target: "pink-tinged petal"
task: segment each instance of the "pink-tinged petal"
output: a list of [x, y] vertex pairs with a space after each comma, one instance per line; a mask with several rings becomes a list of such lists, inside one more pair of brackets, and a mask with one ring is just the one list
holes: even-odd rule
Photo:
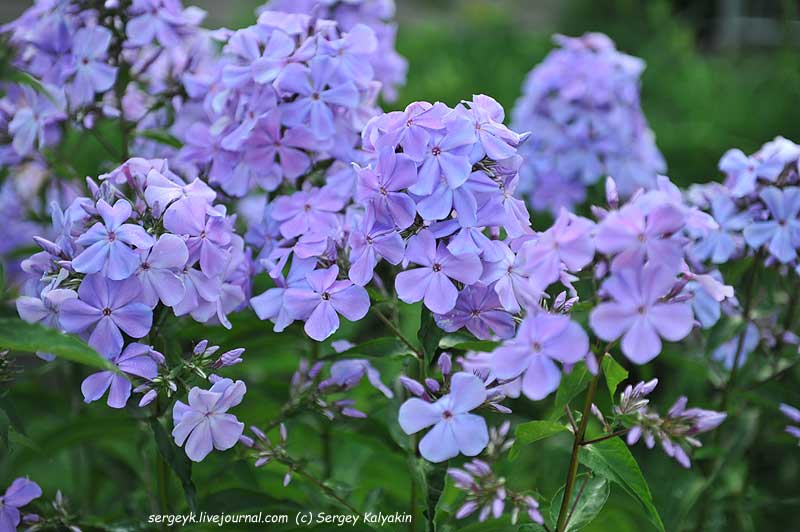
[[[200, 412], [190, 409], [186, 404], [177, 401], [173, 410], [173, 416], [175, 424], [172, 434], [176, 444], [182, 447], [186, 440], [193, 430], [202, 422], [206, 422], [206, 417]], [[178, 412], [180, 408], [180, 415]]]
[[436, 253], [436, 240], [432, 233], [428, 230], [424, 230], [419, 233], [409, 238], [406, 249], [405, 257], [407, 261], [424, 266], [432, 266]]
[[119, 409], [124, 408], [130, 398], [132, 387], [131, 382], [123, 376], [116, 375], [112, 377], [107, 403], [109, 407]]
[[655, 207], [647, 216], [647, 233], [654, 236], [659, 235], [670, 235], [680, 230], [685, 225], [685, 217], [681, 211], [673, 205], [669, 204], [666, 204]]
[[277, 315], [283, 306], [283, 298], [285, 289], [281, 288], [272, 288], [257, 296], [251, 298], [250, 303], [260, 320], [271, 319]]
[[99, 321], [89, 337], [88, 344], [101, 354], [109, 358], [114, 357], [120, 353], [123, 345], [123, 339], [122, 335], [112, 319], [108, 316], [103, 316]]
[[590, 326], [597, 336], [606, 341], [612, 341], [618, 338], [633, 325], [634, 315], [630, 310], [615, 302], [600, 303], [590, 314], [589, 319]]
[[452, 376], [450, 395], [453, 413], [460, 414], [468, 412], [483, 404], [486, 398], [486, 391], [485, 386], [482, 380], [473, 374], [464, 372], [458, 372]]
[[424, 298], [425, 307], [438, 314], [444, 314], [450, 311], [455, 307], [458, 296], [458, 290], [448, 277], [441, 272], [434, 272], [428, 270], [430, 279]]
[[207, 418], [198, 424], [191, 432], [186, 440], [185, 451], [187, 456], [194, 462], [201, 462], [213, 449], [213, 443], [209, 420]]
[[395, 289], [399, 298], [406, 303], [414, 303], [424, 298], [433, 277], [433, 273], [431, 268], [418, 268], [401, 272], [395, 277]]
[[679, 341], [686, 337], [691, 331], [694, 323], [691, 305], [687, 303], [666, 303], [664, 304], [657, 304], [650, 308], [648, 312], [648, 319], [650, 323], [656, 330], [660, 336], [670, 341]]
[[509, 342], [497, 348], [492, 354], [491, 365], [493, 374], [499, 379], [506, 380], [512, 379], [523, 373], [528, 366], [531, 353], [528, 346], [520, 343]]
[[66, 300], [62, 305], [59, 317], [59, 322], [61, 326], [65, 331], [73, 333], [81, 332], [97, 322], [102, 315], [100, 310], [90, 306], [78, 299]]
[[35, 499], [42, 495], [42, 490], [36, 483], [26, 478], [16, 478], [7, 489], [2, 498], [4, 503], [9, 506], [21, 507], [25, 506]]
[[115, 241], [108, 244], [108, 259], [106, 266], [105, 272], [109, 279], [114, 280], [124, 280], [132, 276], [138, 267], [141, 261], [140, 256], [124, 243], [120, 241]]
[[182, 238], [176, 235], [166, 233], [161, 236], [152, 248], [147, 258], [148, 263], [153, 267], [162, 269], [175, 268], [183, 268], [188, 260], [188, 250]]
[[81, 390], [85, 402], [88, 403], [98, 400], [105, 394], [111, 384], [114, 374], [109, 371], [101, 371], [88, 376], [81, 382]]
[[335, 310], [351, 321], [357, 321], [364, 317], [368, 312], [370, 305], [370, 300], [367, 291], [361, 286], [353, 285], [345, 289], [332, 295], [330, 301]]
[[340, 322], [338, 315], [332, 305], [328, 301], [323, 301], [316, 307], [307, 320], [304, 327], [305, 332], [313, 339], [318, 341], [322, 341], [339, 329]]
[[110, 243], [106, 240], [102, 240], [96, 242], [89, 247], [85, 249], [76, 257], [71, 262], [73, 269], [78, 272], [87, 274], [94, 273], [101, 271], [108, 260], [110, 249]]
[[488, 429], [485, 421], [483, 417], [473, 414], [460, 414], [453, 417], [451, 424], [454, 435], [459, 451], [466, 456], [476, 456], [487, 447], [489, 439]]
[[442, 271], [446, 276], [459, 281], [468, 285], [476, 283], [481, 277], [483, 270], [483, 266], [480, 259], [477, 255], [469, 254], [464, 254], [456, 256], [452, 255], [448, 250], [441, 257]]
[[111, 316], [114, 322], [118, 326], [127, 334], [135, 338], [141, 338], [145, 336], [149, 333], [152, 323], [152, 310], [146, 305], [142, 303], [131, 303], [113, 311]]
[[244, 429], [244, 423], [238, 421], [236, 417], [230, 414], [218, 414], [209, 417], [210, 429], [214, 448], [221, 451], [227, 450], [235, 446]]
[[589, 337], [582, 327], [577, 323], [570, 320], [567, 326], [559, 334], [548, 341], [546, 347], [547, 355], [551, 358], [566, 363], [576, 363], [584, 358], [589, 349]]
[[399, 410], [398, 419], [401, 428], [405, 433], [411, 435], [436, 423], [442, 419], [442, 410], [436, 405], [415, 397], [413, 397], [404, 402]]
[[419, 446], [419, 450], [422, 457], [431, 462], [438, 463], [457, 456], [459, 452], [458, 442], [456, 440], [452, 424], [446, 421], [442, 420], [435, 425], [421, 440]]
[[660, 353], [662, 346], [661, 341], [654, 327], [643, 317], [637, 317], [628, 331], [623, 338], [621, 346], [623, 352], [628, 359], [638, 364], [645, 364], [654, 358]]
[[534, 355], [530, 360], [530, 364], [523, 377], [522, 386], [523, 393], [529, 398], [533, 400], [542, 400], [558, 388], [561, 378], [561, 372], [557, 365], [548, 357], [544, 355]]
[[44, 304], [41, 299], [27, 296], [20, 296], [16, 301], [16, 305], [17, 311], [21, 319], [29, 323], [36, 323], [40, 322], [49, 316], [50, 311]]

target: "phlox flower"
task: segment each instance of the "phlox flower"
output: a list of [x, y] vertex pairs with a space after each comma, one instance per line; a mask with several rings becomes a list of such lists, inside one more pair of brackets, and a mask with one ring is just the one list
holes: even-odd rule
[[280, 223], [280, 232], [286, 238], [294, 238], [315, 229], [319, 230], [326, 228], [335, 227], [338, 223], [336, 213], [341, 210], [344, 205], [344, 200], [330, 191], [316, 188], [299, 191], [289, 196], [280, 196], [273, 202], [272, 217]]
[[200, 462], [214, 449], [222, 451], [230, 449], [236, 444], [243, 432], [244, 426], [233, 414], [228, 414], [227, 411], [241, 402], [246, 391], [246, 385], [242, 380], [218, 379], [208, 391], [195, 386], [189, 391], [188, 405], [180, 401], [176, 402], [173, 408], [174, 427], [172, 434], [177, 446], [185, 446], [186, 455], [194, 462]]
[[228, 221], [223, 213], [212, 207], [203, 199], [197, 197], [193, 197], [176, 204], [168, 209], [164, 216], [164, 227], [169, 231], [184, 238], [189, 254], [189, 262], [199, 261], [201, 270], [209, 276], [219, 275], [225, 271], [231, 258], [230, 248], [231, 240], [231, 229]]
[[388, 147], [380, 151], [377, 162], [374, 168], [359, 169], [356, 199], [362, 202], [370, 202], [375, 210], [377, 218], [387, 223], [393, 223], [400, 230], [408, 227], [414, 222], [416, 205], [409, 195], [402, 191], [415, 183], [417, 178], [416, 166], [410, 158], [403, 154], [396, 154], [392, 148]]
[[171, 307], [177, 305], [184, 297], [185, 289], [182, 281], [177, 272], [181, 271], [188, 261], [188, 250], [182, 238], [176, 235], [165, 233], [159, 237], [158, 241], [148, 250], [141, 255], [141, 262], [136, 274], [141, 283], [144, 302], [154, 308], [159, 300], [165, 305]]
[[800, 187], [787, 187], [781, 190], [775, 187], [768, 187], [761, 191], [759, 196], [769, 210], [770, 220], [753, 222], [744, 229], [744, 238], [751, 247], [757, 249], [768, 243], [768, 249], [771, 255], [784, 264], [789, 263], [797, 257], [796, 249], [800, 246], [800, 219], [798, 215], [800, 211]]
[[535, 279], [540, 286], [546, 286], [558, 280], [565, 267], [569, 272], [578, 272], [594, 259], [595, 248], [591, 233], [594, 228], [594, 223], [585, 218], [569, 213], [566, 209], [562, 209], [553, 225], [541, 234], [535, 242], [523, 246], [521, 253], [523, 257], [524, 270], [531, 279]]
[[487, 396], [484, 382], [474, 375], [463, 372], [453, 374], [449, 393], [432, 403], [416, 397], [410, 398], [400, 407], [398, 421], [404, 433], [412, 435], [430, 426], [434, 426], [419, 442], [419, 452], [426, 460], [438, 463], [454, 457], [461, 453], [467, 456], [476, 456], [485, 448], [489, 440], [488, 430], [485, 420], [480, 416], [469, 412], [483, 404]]
[[16, 478], [0, 498], [0, 531], [5, 532], [15, 532], [21, 520], [19, 509], [42, 495], [42, 491], [38, 484], [26, 478]]
[[348, 389], [352, 388], [358, 384], [365, 375], [370, 384], [388, 398], [393, 398], [393, 394], [391, 390], [385, 386], [381, 380], [379, 371], [372, 366], [368, 360], [364, 359], [347, 359], [334, 362], [330, 368], [330, 377], [320, 384], [320, 388], [324, 388], [328, 386], [338, 386]]
[[116, 78], [117, 68], [106, 63], [106, 55], [112, 36], [110, 29], [100, 26], [80, 28], [75, 34], [72, 52], [74, 56], [75, 77], [68, 86], [68, 92], [70, 100], [73, 105], [78, 106], [92, 102], [96, 93], [103, 93], [112, 87]]
[[541, 312], [527, 316], [520, 325], [515, 338], [504, 343], [492, 353], [492, 372], [496, 379], [511, 380], [522, 375], [522, 392], [531, 400], [541, 400], [557, 389], [561, 379], [561, 371], [554, 361], [572, 365], [583, 359], [589, 350], [589, 339], [582, 327], [567, 316]]
[[444, 243], [437, 244], [431, 232], [426, 230], [410, 238], [407, 245], [405, 259], [422, 267], [400, 272], [395, 279], [395, 288], [399, 298], [406, 303], [413, 303], [424, 299], [425, 306], [435, 313], [442, 314], [447, 313], [455, 307], [458, 295], [458, 291], [450, 279], [454, 279], [468, 285], [477, 282], [482, 273], [482, 265], [478, 256], [472, 254], [454, 255], [448, 251]]
[[434, 316], [439, 327], [448, 332], [454, 332], [464, 327], [479, 339], [491, 339], [493, 333], [501, 338], [508, 338], [514, 335], [515, 323], [512, 315], [502, 308], [498, 295], [491, 287], [475, 285], [465, 287], [460, 293], [455, 306], [449, 313]]
[[691, 305], [688, 301], [680, 302], [665, 302], [660, 299], [671, 291], [676, 281], [675, 275], [669, 268], [651, 262], [642, 267], [632, 267], [619, 270], [603, 283], [602, 291], [610, 297], [611, 301], [601, 303], [591, 311], [589, 318], [590, 326], [597, 336], [606, 341], [614, 341], [622, 336], [622, 352], [632, 361], [638, 364], [647, 363], [660, 353], [662, 346], [661, 337], [671, 341], [677, 341], [686, 337], [692, 329], [694, 321]]
[[[112, 408], [124, 408], [131, 394], [132, 384], [128, 377], [111, 371], [101, 371], [88, 376], [81, 384], [81, 389], [85, 402], [89, 403], [98, 400], [110, 389], [107, 401], [108, 406]], [[123, 373], [149, 380], [153, 380], [158, 374], [157, 361], [152, 355], [152, 350], [150, 346], [135, 342], [130, 344], [117, 356], [110, 360]]]
[[284, 302], [285, 293], [288, 288], [310, 289], [310, 287], [306, 279], [306, 275], [314, 270], [317, 262], [315, 258], [304, 259], [294, 258], [288, 273], [285, 277], [279, 271], [272, 278], [276, 286], [267, 290], [258, 296], [251, 298], [250, 303], [260, 320], [270, 319], [274, 324], [274, 332], [281, 332], [296, 319], [291, 316]]
[[108, 278], [114, 280], [123, 280], [133, 275], [140, 263], [139, 255], [130, 247], [134, 246], [139, 249], [149, 249], [156, 240], [140, 226], [125, 222], [131, 217], [132, 208], [129, 202], [121, 199], [116, 202], [113, 207], [101, 198], [97, 203], [97, 210], [103, 222], [97, 222], [85, 233], [78, 237], [77, 243], [87, 247], [72, 260], [72, 266], [77, 272], [90, 274], [103, 271]]

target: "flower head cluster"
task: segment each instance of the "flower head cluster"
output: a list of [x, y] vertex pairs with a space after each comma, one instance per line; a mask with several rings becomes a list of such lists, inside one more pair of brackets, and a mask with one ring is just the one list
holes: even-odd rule
[[0, 498], [0, 529], [4, 532], [13, 532], [24, 518], [27, 523], [27, 517], [21, 514], [20, 509], [42, 495], [42, 491], [38, 484], [26, 478], [16, 478]]
[[667, 455], [673, 458], [684, 467], [689, 468], [691, 463], [687, 450], [692, 447], [701, 447], [701, 442], [694, 436], [715, 429], [727, 418], [727, 413], [695, 408], [687, 408], [687, 397], [680, 397], [663, 417], [649, 407], [649, 400], [645, 398], [653, 391], [658, 383], [657, 378], [651, 381], [639, 383], [635, 386], [628, 385], [621, 395], [620, 402], [615, 408], [615, 413], [621, 416], [624, 425], [628, 428], [627, 443], [633, 445], [642, 439], [648, 448], [653, 448], [657, 440]]
[[386, 101], [394, 101], [397, 97], [397, 89], [405, 83], [407, 62], [395, 49], [397, 27], [393, 20], [395, 13], [395, 0], [358, 0], [336, 1], [298, 0], [270, 0], [258, 12], [263, 12], [267, 10], [307, 14], [321, 19], [334, 20], [345, 32], [350, 32], [356, 25], [363, 24], [373, 30], [377, 44], [375, 48], [368, 56], [368, 62], [352, 63], [350, 69], [367, 72], [372, 71], [371, 76], [381, 83], [381, 94]]
[[654, 136], [648, 127], [639, 103], [640, 77], [645, 65], [642, 60], [619, 52], [607, 36], [596, 32], [574, 38], [558, 35], [554, 39], [560, 48], [551, 52], [528, 76], [513, 113], [513, 126], [518, 129], [532, 131], [532, 137], [522, 150], [527, 163], [521, 168], [522, 187], [530, 196], [535, 209], [556, 212], [562, 207], [569, 208], [585, 200], [585, 187], [610, 174], [616, 178], [622, 194], [629, 195], [639, 188], [653, 188], [656, 183], [656, 176], [665, 170], [665, 161], [654, 143]]
[[[353, 321], [364, 317], [370, 305], [364, 286], [371, 282], [384, 286], [374, 272], [382, 261], [406, 269], [395, 277], [395, 289], [402, 302], [423, 301], [446, 331], [465, 327], [484, 338], [493, 333], [507, 338], [513, 334], [513, 320], [502, 304], [514, 305], [518, 298], [511, 283], [502, 281], [504, 262], [515, 258], [510, 243], [495, 239], [502, 229], [512, 239], [530, 233], [527, 211], [521, 201], [513, 197], [519, 160], [515, 148], [524, 138], [502, 125], [503, 109], [487, 96], [478, 96], [451, 109], [442, 103], [415, 102], [404, 111], [379, 115], [367, 125], [363, 135], [364, 148], [375, 156], [370, 166], [358, 167], [355, 189], [330, 173], [322, 188], [307, 181], [298, 191], [268, 203], [247, 236], [277, 286], [250, 301], [262, 319], [271, 319], [279, 331], [294, 320], [304, 320], [306, 333], [320, 341], [337, 330], [340, 314]], [[519, 283], [518, 292], [528, 294], [531, 290]], [[483, 276], [491, 262], [497, 269]], [[505, 287], [499, 294], [495, 286]]]
[[175, 160], [182, 165], [190, 165], [229, 195], [241, 197], [257, 187], [271, 192], [284, 183], [294, 184], [319, 164], [329, 165], [334, 161], [363, 161], [363, 155], [359, 153], [359, 134], [368, 119], [378, 112], [375, 102], [379, 86], [368, 60], [377, 47], [376, 35], [367, 25], [357, 24], [345, 33], [332, 21], [313, 18], [307, 15], [264, 11], [254, 26], [222, 34], [222, 54], [201, 77], [192, 78], [199, 101], [202, 112], [193, 122], [175, 131], [185, 144]]
[[462, 371], [451, 374], [452, 367], [449, 354], [440, 355], [439, 364], [443, 378], [442, 383], [431, 378], [425, 379], [425, 385], [407, 377], [401, 379], [402, 384], [414, 397], [406, 400], [400, 408], [398, 419], [400, 426], [405, 433], [411, 435], [427, 428], [433, 427], [419, 442], [420, 455], [432, 462], [441, 462], [461, 454], [468, 456], [476, 456], [486, 448], [489, 442], [489, 433], [484, 418], [471, 412], [480, 407], [486, 407], [505, 414], [511, 411], [498, 403], [505, 398], [500, 388], [496, 386], [489, 388], [483, 380], [474, 374]]

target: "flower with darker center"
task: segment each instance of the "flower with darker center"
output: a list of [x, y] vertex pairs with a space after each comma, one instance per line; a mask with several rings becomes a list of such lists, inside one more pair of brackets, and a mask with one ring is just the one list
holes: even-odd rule
[[329, 293], [327, 292], [323, 292], [321, 296], [322, 299], [326, 301], [330, 300], [331, 297]]
[[112, 309], [107, 307], [103, 309], [102, 312], [104, 316], [110, 316], [112, 313]]
[[533, 342], [531, 346], [532, 351], [537, 353], [541, 351], [541, 344], [538, 342]]
[[439, 147], [434, 147], [431, 152], [433, 156], [439, 156], [441, 153], [441, 148]]
[[312, 99], [315, 100], [320, 100], [320, 94], [316, 92], [314, 92], [311, 96]]
[[448, 420], [452, 418], [453, 418], [453, 413], [449, 410], [444, 410], [444, 412], [442, 414], [443, 419]]
[[442, 266], [440, 264], [436, 263], [434, 263], [432, 267], [433, 271], [435, 272], [439, 272], [442, 270]]
[[641, 316], [642, 315], [646, 314], [647, 310], [645, 306], [640, 306], [638, 307], [637, 308], [637, 314], [638, 312]]
[[116, 234], [112, 231], [110, 232], [108, 232], [108, 236], [107, 237], [109, 242], [112, 242], [116, 240]]
[[303, 208], [305, 212], [309, 212], [312, 210], [312, 206], [309, 204], [304, 204]]

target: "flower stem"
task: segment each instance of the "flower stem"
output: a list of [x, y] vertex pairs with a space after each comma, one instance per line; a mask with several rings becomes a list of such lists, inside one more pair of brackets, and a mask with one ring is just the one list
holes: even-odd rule
[[156, 451], [156, 469], [159, 504], [159, 510], [163, 515], [170, 513], [168, 498], [167, 483], [167, 465], [160, 452]]
[[591, 411], [591, 406], [597, 389], [600, 373], [598, 370], [598, 374], [594, 376], [590, 382], [582, 415], [578, 429], [574, 436], [572, 451], [562, 500], [556, 527], [556, 532], [562, 532], [566, 529], [569, 513], [569, 503], [574, 486], [579, 463], [578, 456], [580, 448], [584, 443], [583, 440]]
[[423, 355], [421, 351], [402, 333], [396, 325], [379, 311], [373, 307], [374, 314], [386, 325], [390, 328], [395, 335], [399, 339], [415, 354], [417, 358], [422, 359]]
[[580, 444], [583, 446], [601, 442], [612, 438], [626, 434], [631, 429], [627, 428], [624, 428], [597, 438], [589, 440], [584, 441]]

